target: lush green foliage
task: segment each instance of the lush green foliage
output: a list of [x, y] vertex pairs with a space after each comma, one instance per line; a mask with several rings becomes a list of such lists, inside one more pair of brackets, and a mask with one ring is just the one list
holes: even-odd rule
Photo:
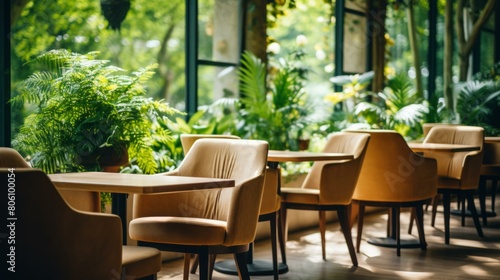
[[457, 113], [460, 115], [460, 124], [480, 126], [484, 128], [486, 135], [496, 135], [500, 134], [500, 125], [497, 120], [494, 119], [493, 110], [498, 110], [500, 107], [500, 82], [498, 81], [488, 80], [490, 81], [470, 81], [461, 85], [457, 100]]
[[417, 96], [410, 79], [406, 74], [398, 74], [393, 79], [389, 80], [388, 84], [384, 91], [371, 95], [373, 98], [372, 102], [361, 102], [356, 105], [355, 113], [363, 117], [373, 128], [392, 129], [397, 131], [403, 135], [413, 139], [419, 136], [422, 131], [420, 124], [423, 120], [424, 114], [428, 112], [427, 106]]
[[[184, 45], [184, 16], [185, 0], [179, 0], [137, 0], [131, 1], [131, 6], [119, 32], [107, 28], [108, 24], [100, 12], [100, 1], [54, 0], [38, 0], [29, 2], [11, 29], [10, 41], [12, 48], [11, 58], [12, 96], [18, 95], [18, 84], [39, 69], [37, 64], [25, 64], [35, 57], [52, 49], [65, 49], [72, 52], [85, 53], [98, 50], [100, 58], [110, 60], [111, 64], [126, 69], [138, 69], [146, 65], [159, 63], [155, 73], [148, 81], [148, 96], [166, 100], [176, 108], [183, 110], [185, 87], [184, 70], [185, 66]], [[24, 117], [31, 112], [29, 106], [23, 111], [20, 107], [13, 111], [13, 135], [15, 136]]]
[[330, 79], [335, 85], [340, 85], [344, 88], [342, 92], [336, 92], [326, 96], [326, 100], [342, 106], [341, 114], [337, 113], [340, 117], [332, 120], [342, 123], [339, 127], [364, 128], [392, 129], [397, 131], [406, 137], [413, 139], [417, 138], [422, 134], [421, 124], [424, 118], [429, 113], [428, 103], [418, 98], [412, 84], [411, 80], [406, 74], [402, 73], [389, 80], [387, 85], [383, 92], [376, 93], [368, 91], [367, 87], [373, 77], [373, 72], [370, 71], [359, 75], [347, 75], [337, 76]]
[[130, 159], [135, 160], [145, 173], [156, 173], [157, 167], [151, 145], [152, 141], [165, 142], [170, 141], [169, 131], [155, 126], [158, 120], [179, 112], [161, 101], [156, 101], [146, 97], [146, 91], [143, 85], [153, 74], [154, 65], [139, 69], [130, 75], [119, 74], [125, 70], [109, 65], [107, 60], [96, 60], [97, 52], [82, 55], [62, 50], [54, 50], [41, 55], [31, 62], [43, 64], [47, 70], [34, 73], [24, 81], [21, 94], [13, 99], [14, 102], [29, 102], [37, 105], [36, 112], [27, 117], [19, 133], [13, 143], [15, 147], [31, 156], [33, 166], [40, 168], [48, 173], [99, 168], [96, 162], [84, 167], [81, 162], [88, 156], [98, 152], [100, 148], [127, 146]]
[[303, 86], [304, 80], [304, 74], [303, 69], [299, 68], [292, 62], [284, 61], [274, 69], [275, 73], [271, 72], [269, 85], [266, 81], [266, 67], [264, 63], [249, 52], [245, 52], [242, 57], [239, 74], [242, 97], [240, 98], [241, 108], [239, 112], [242, 121], [238, 126], [240, 135], [246, 138], [268, 140], [271, 149], [286, 149], [297, 150], [300, 133], [309, 123], [308, 116], [312, 110], [308, 106]]

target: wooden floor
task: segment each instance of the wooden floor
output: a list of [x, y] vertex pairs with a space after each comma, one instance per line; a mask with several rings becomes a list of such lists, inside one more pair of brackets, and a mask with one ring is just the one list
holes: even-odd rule
[[[461, 227], [459, 217], [452, 216], [450, 245], [444, 245], [444, 232], [442, 211], [439, 207], [435, 227], [430, 227], [430, 209], [424, 215], [425, 230], [428, 247], [427, 252], [419, 249], [403, 249], [399, 258], [395, 249], [370, 245], [365, 241], [369, 238], [385, 236], [387, 216], [384, 212], [371, 215], [365, 218], [365, 222], [360, 251], [357, 255], [359, 266], [353, 268], [344, 239], [337, 223], [328, 225], [327, 232], [327, 261], [321, 259], [320, 238], [316, 228], [290, 234], [287, 246], [287, 258], [290, 271], [280, 275], [280, 279], [292, 279], [296, 280], [309, 279], [500, 279], [500, 217], [488, 218], [488, 226], [483, 227], [485, 238], [478, 237], [471, 218], [466, 218], [466, 227]], [[157, 279], [182, 279], [182, 259], [164, 263]], [[271, 260], [270, 240], [255, 242], [255, 259], [262, 260]], [[416, 227], [411, 236], [407, 234], [409, 213], [401, 213], [401, 233], [403, 238], [416, 238]], [[237, 277], [214, 272], [213, 279], [237, 279]], [[252, 276], [251, 279], [273, 280], [273, 276]], [[198, 279], [198, 274], [191, 274], [189, 279]], [[356, 226], [352, 229], [354, 241], [356, 237]], [[217, 259], [226, 259], [232, 256], [221, 256]]]

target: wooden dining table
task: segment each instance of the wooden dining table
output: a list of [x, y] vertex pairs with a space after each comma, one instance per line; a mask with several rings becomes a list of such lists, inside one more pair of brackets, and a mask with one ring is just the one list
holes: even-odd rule
[[235, 181], [231, 179], [205, 178], [199, 177], [177, 176], [151, 175], [98, 172], [80, 172], [78, 173], [68, 173], [52, 174], [48, 175], [56, 188], [60, 189], [82, 191], [109, 192], [112, 194], [112, 208], [111, 212], [120, 216], [122, 222], [123, 236], [123, 241], [125, 245], [127, 241], [127, 196], [130, 194], [149, 194], [171, 192], [177, 192], [231, 187], [235, 187]]
[[428, 152], [432, 151], [437, 152], [460, 152], [475, 151], [480, 150], [480, 146], [472, 145], [455, 144], [435, 143], [421, 143], [409, 142], [408, 145], [414, 152]]
[[[345, 160], [353, 159], [354, 155], [350, 154], [338, 153], [310, 152], [306, 151], [292, 151], [268, 150], [268, 159], [267, 159], [269, 168], [279, 169], [279, 163], [292, 162], [322, 161]], [[255, 260], [253, 257], [253, 243], [246, 255], [246, 258], [249, 275], [258, 276], [272, 275], [274, 274], [272, 262], [264, 260]], [[238, 275], [234, 261], [227, 260], [218, 262], [214, 266], [215, 270], [222, 273], [234, 275]], [[281, 274], [288, 271], [285, 254], [283, 253], [283, 262], [278, 264], [278, 272]], [[278, 193], [280, 193], [281, 183], [281, 173], [279, 173], [278, 180]], [[278, 223], [279, 231], [282, 232], [283, 228]]]
[[500, 136], [488, 136], [484, 137], [485, 141], [486, 142], [500, 142]]

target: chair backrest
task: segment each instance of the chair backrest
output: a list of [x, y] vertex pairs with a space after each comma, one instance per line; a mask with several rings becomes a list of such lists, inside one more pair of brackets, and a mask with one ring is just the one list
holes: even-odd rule
[[[59, 192], [70, 205], [75, 208], [79, 210], [97, 212], [101, 212], [100, 199], [100, 195], [98, 192], [80, 191], [63, 190], [59, 190]], [[3, 147], [0, 147], [0, 168], [30, 168], [30, 165], [24, 159], [15, 149]]]
[[423, 132], [423, 136], [424, 138], [427, 137], [428, 134], [431, 129], [436, 126], [456, 126], [460, 124], [446, 123], [424, 123], [423, 125], [422, 123]]
[[341, 204], [346, 205], [350, 204], [351, 200], [358, 178], [369, 141], [370, 135], [361, 133], [338, 132], [330, 135], [322, 152], [353, 154], [354, 160], [326, 161], [316, 161], [313, 165], [302, 185], [303, 188], [311, 188], [320, 190], [320, 204]]
[[233, 135], [228, 135], [208, 134], [181, 134], [180, 137], [181, 143], [184, 153], [184, 155], [188, 155], [187, 154], [196, 140], [204, 138], [208, 138], [227, 139], [240, 139], [240, 137]]
[[[278, 170], [272, 169], [267, 168], [266, 171], [264, 189], [261, 206], [260, 215], [275, 212], [279, 210], [281, 201], [278, 192], [278, 178], [280, 175]], [[241, 139], [240, 137], [233, 135], [200, 134], [181, 134], [180, 137], [183, 148], [185, 156], [189, 151], [196, 140], [209, 138], [220, 139]]]
[[14, 149], [6, 147], [0, 147], [0, 168], [29, 168], [30, 166], [18, 152]]
[[476, 145], [481, 147], [480, 151], [447, 153], [441, 152], [426, 152], [424, 155], [437, 159], [438, 165], [438, 175], [442, 177], [447, 177], [460, 180], [463, 188], [476, 188], [478, 184], [479, 180], [481, 164], [483, 159], [484, 128], [475, 126], [458, 126], [436, 126], [431, 129], [423, 142], [428, 143], [461, 144]]
[[425, 158], [413, 152], [400, 134], [392, 130], [349, 130], [347, 131], [362, 133], [370, 133], [370, 139], [354, 193], [352, 198], [356, 200], [378, 202], [405, 202], [418, 201], [434, 197], [437, 192], [436, 186], [437, 180], [437, 173], [436, 175], [437, 164], [434, 159]]
[[195, 217], [227, 221], [227, 233], [225, 245], [240, 245], [249, 243], [254, 240], [262, 197], [265, 171], [267, 160], [268, 145], [266, 141], [252, 140], [218, 139], [199, 139], [194, 144], [178, 168], [175, 175], [201, 177], [234, 179], [236, 187], [230, 188], [176, 193], [149, 195], [136, 195], [134, 201], [134, 218], [146, 216], [168, 216]]
[[[70, 207], [61, 196], [45, 173], [38, 169], [24, 168], [16, 168], [12, 171], [5, 168], [0, 168], [0, 181], [9, 183], [8, 178], [14, 178], [14, 187], [7, 192], [15, 192], [15, 230], [16, 243], [15, 248], [15, 267], [17, 276], [23, 275], [20, 279], [28, 279], [34, 277], [38, 279], [112, 279], [121, 273], [122, 242], [121, 222], [118, 216], [99, 213], [81, 212]], [[0, 199], [3, 205], [7, 205], [6, 195]]]

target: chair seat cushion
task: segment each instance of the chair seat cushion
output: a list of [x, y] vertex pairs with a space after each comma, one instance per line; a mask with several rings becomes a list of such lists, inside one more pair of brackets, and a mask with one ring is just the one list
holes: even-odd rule
[[159, 216], [157, 217], [145, 217], [134, 219], [129, 223], [129, 234], [132, 239], [142, 241], [173, 244], [186, 245], [220, 245], [225, 241], [227, 223], [223, 221], [199, 218], [183, 217], [165, 217]]
[[125, 275], [125, 279], [132, 279], [131, 276], [134, 279], [157, 274], [161, 269], [161, 252], [155, 248], [134, 246], [123, 246], [122, 252], [122, 275]]
[[282, 201], [288, 203], [312, 204], [319, 204], [319, 199], [320, 193], [319, 189], [296, 188], [281, 188], [281, 193]]

